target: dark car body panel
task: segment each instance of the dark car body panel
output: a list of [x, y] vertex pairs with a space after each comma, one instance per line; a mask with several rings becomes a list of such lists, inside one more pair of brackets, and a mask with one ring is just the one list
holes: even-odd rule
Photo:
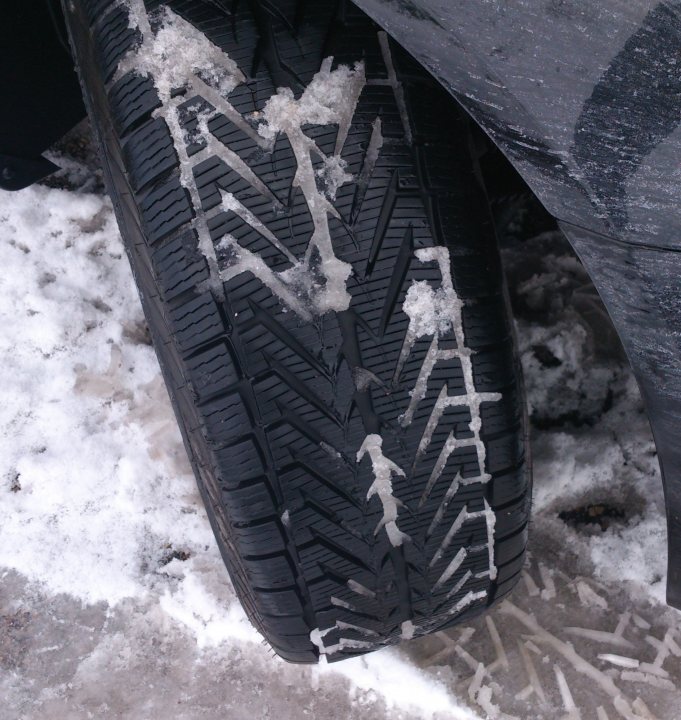
[[[354, 0], [434, 74], [488, 134], [559, 223], [586, 266], [613, 319], [641, 387], [657, 445], [664, 478], [669, 532], [668, 601], [681, 608], [681, 0], [662, 2], [650, 0]], [[15, 155], [34, 162], [53, 140], [83, 113], [70, 62], [57, 52], [58, 32], [46, 40], [47, 55], [35, 55], [36, 30], [29, 41], [17, 42], [18, 24], [2, 50], [12, 63], [27, 62], [33, 77], [29, 95], [13, 73], [5, 73], [2, 97], [15, 103], [14, 113], [0, 113], [0, 188], [3, 157]], [[13, 12], [25, 20], [27, 5], [55, 25], [47, 10], [56, 0], [8, 0], [3, 13], [5, 33]], [[51, 118], [48, 111], [61, 98]]]
[[443, 83], [503, 150], [548, 209], [558, 219], [634, 243], [674, 247], [681, 230], [681, 216], [678, 212], [681, 148], [681, 3], [655, 3], [648, 0], [526, 0], [517, 2], [454, 0], [358, 0], [358, 4], [373, 16]]
[[71, 56], [58, 0], [3, 0], [0, 10], [0, 99], [0, 189], [19, 190], [58, 168], [41, 154], [85, 116], [80, 87]]

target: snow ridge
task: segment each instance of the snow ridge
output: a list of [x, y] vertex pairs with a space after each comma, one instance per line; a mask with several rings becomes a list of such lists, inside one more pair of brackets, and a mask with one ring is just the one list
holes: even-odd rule
[[383, 440], [379, 434], [368, 434], [365, 439], [357, 454], [357, 463], [361, 461], [365, 454], [369, 453], [375, 479], [367, 493], [367, 501], [375, 495], [379, 498], [383, 506], [383, 517], [374, 531], [374, 536], [384, 527], [391, 544], [395, 546], [400, 546], [410, 537], [398, 529], [397, 522], [398, 508], [403, 504], [394, 496], [391, 479], [393, 474], [405, 477], [405, 472], [392, 461], [383, 454], [382, 447]]

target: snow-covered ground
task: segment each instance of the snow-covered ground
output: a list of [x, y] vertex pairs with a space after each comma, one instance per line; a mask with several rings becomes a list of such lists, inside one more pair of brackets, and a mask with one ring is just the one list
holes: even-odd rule
[[514, 716], [520, 718], [678, 718], [681, 705], [681, 614], [664, 606], [666, 548], [660, 480], [655, 451], [638, 392], [581, 266], [558, 233], [546, 234], [505, 249], [532, 419], [535, 497], [529, 562], [522, 582], [507, 602], [471, 624], [334, 666], [294, 667], [274, 658], [247, 621], [235, 597], [211, 535], [161, 379], [113, 216], [86, 142], [76, 136], [64, 170], [47, 185], [0, 196], [0, 352], [2, 376], [0, 411], [0, 691], [2, 720], [106, 718], [454, 718]]

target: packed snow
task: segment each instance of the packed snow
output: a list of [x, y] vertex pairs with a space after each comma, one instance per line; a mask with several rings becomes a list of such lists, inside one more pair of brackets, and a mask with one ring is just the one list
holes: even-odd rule
[[[331, 240], [329, 217], [340, 217], [332, 202], [341, 186], [352, 179], [341, 154], [359, 98], [366, 81], [363, 62], [332, 69], [333, 57], [327, 58], [298, 99], [289, 88], [279, 88], [260, 112], [244, 117], [232, 106], [226, 96], [246, 79], [233, 60], [189, 23], [167, 7], [148, 16], [141, 0], [128, 0], [130, 26], [138, 30], [141, 40], [119, 63], [116, 78], [132, 71], [152, 78], [162, 104], [153, 114], [166, 120], [182, 168], [180, 179], [189, 192], [196, 214], [193, 224], [199, 238], [199, 247], [207, 259], [212, 290], [220, 296], [222, 282], [249, 270], [274, 292], [286, 306], [306, 320], [332, 310], [346, 310], [350, 302], [347, 283], [352, 266], [336, 257]], [[215, 140], [209, 129], [209, 120], [223, 114], [262, 147], [271, 149], [280, 134], [286, 134], [295, 155], [297, 168], [293, 183], [304, 195], [314, 226], [304, 257], [296, 258], [230, 193], [223, 192], [221, 204], [210, 213], [203, 211], [192, 169], [209, 157], [222, 159], [278, 207], [281, 203], [238, 154]], [[222, 256], [219, 263], [207, 224], [213, 215], [223, 211], [232, 211], [269, 241], [287, 261], [288, 268], [275, 272], [258, 255], [243, 247], [228, 233], [217, 246]], [[303, 128], [310, 125], [338, 125], [337, 139], [333, 153], [326, 156]], [[194, 108], [199, 124], [189, 138], [180, 121], [181, 107], [196, 94], [205, 98], [213, 110]], [[201, 144], [203, 149], [192, 155], [188, 154], [187, 139]], [[178, 62], [168, 62], [170, 50], [180, 58]], [[172, 94], [182, 87], [184, 93]]]
[[465, 625], [357, 659], [316, 667], [290, 666], [272, 655], [248, 622], [232, 590], [203, 510], [160, 376], [111, 209], [92, 161], [69, 153], [65, 170], [43, 185], [0, 196], [0, 349], [3, 371], [3, 401], [0, 405], [0, 688], [4, 718], [172, 717], [177, 718], [343, 717], [394, 718], [675, 718], [681, 699], [680, 613], [664, 606], [666, 547], [661, 486], [655, 450], [638, 391], [583, 269], [560, 236], [554, 232], [510, 246], [505, 253], [528, 394], [535, 470], [535, 500], [529, 559], [519, 587], [496, 610]]
[[161, 7], [155, 15], [156, 29], [152, 32], [147, 12], [141, 0], [128, 0], [130, 27], [137, 29], [144, 39], [140, 50], [123, 58], [117, 69], [116, 77], [120, 78], [132, 69], [139, 73], [152, 77], [163, 104], [167, 104], [171, 99], [172, 91], [185, 85], [189, 79], [195, 76], [214, 88], [223, 96], [227, 95], [245, 78], [236, 63], [228, 57], [200, 31], [168, 7]]
[[[339, 259], [334, 252], [329, 224], [329, 216], [339, 218], [338, 212], [331, 202], [340, 186], [353, 178], [345, 170], [345, 162], [340, 158], [365, 80], [363, 63], [357, 63], [354, 68], [342, 65], [332, 70], [333, 57], [328, 57], [300, 96], [296, 99], [290, 88], [281, 88], [266, 102], [258, 128], [259, 135], [272, 144], [282, 132], [287, 137], [295, 156], [297, 169], [292, 185], [302, 191], [315, 228], [302, 259], [290, 258], [291, 267], [279, 272], [272, 271], [257, 257], [229, 237], [235, 260], [221, 275], [225, 279], [249, 269], [294, 311], [304, 318], [321, 315], [331, 310], [340, 311], [347, 310], [351, 299], [347, 289], [347, 283], [352, 271], [351, 265]], [[334, 153], [328, 156], [323, 153], [314, 140], [305, 133], [304, 126], [337, 124], [338, 129]], [[314, 160], [321, 161], [321, 167], [315, 171]]]
[[374, 534], [378, 532], [384, 528], [392, 546], [399, 546], [409, 541], [409, 536], [400, 530], [397, 523], [398, 509], [401, 505], [400, 501], [394, 496], [391, 479], [393, 475], [405, 476], [404, 470], [397, 465], [383, 454], [382, 445], [383, 441], [380, 435], [374, 434], [368, 434], [365, 439], [357, 454], [357, 463], [361, 462], [364, 456], [369, 455], [375, 480], [371, 485], [367, 493], [367, 501], [376, 495], [383, 506], [383, 516], [376, 528]]

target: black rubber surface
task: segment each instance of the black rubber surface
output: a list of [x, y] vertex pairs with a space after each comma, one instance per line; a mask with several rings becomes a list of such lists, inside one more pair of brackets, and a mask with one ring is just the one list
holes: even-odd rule
[[[492, 223], [471, 147], [469, 123], [437, 84], [353, 5], [328, 0], [237, 2], [147, 2], [152, 34], [165, 23], [160, 4], [197, 28], [238, 65], [245, 78], [226, 97], [238, 116], [215, 113], [210, 100], [178, 86], [172, 92], [185, 133], [183, 148], [174, 139], [153, 76], [134, 70], [145, 29], [129, 19], [126, 1], [74, 0], [64, 5], [89, 110], [102, 147], [110, 190], [164, 375], [223, 557], [248, 615], [279, 655], [293, 662], [315, 662], [322, 646], [333, 661], [447, 626], [489, 606], [512, 588], [521, 569], [530, 507], [530, 486], [525, 466], [523, 402]], [[265, 151], [256, 140], [257, 118], [278, 87], [287, 86], [298, 97], [330, 55], [335, 67], [363, 62], [367, 77], [340, 155], [352, 180], [340, 186], [327, 219], [335, 256], [353, 267], [346, 286], [352, 300], [347, 310], [302, 318], [249, 271], [221, 280], [219, 274], [233, 261], [219, 243], [227, 234], [278, 273], [288, 261], [253, 223], [220, 206], [221, 191], [229, 192], [297, 259], [304, 254], [315, 225], [302, 189], [295, 184], [296, 158], [285, 132]], [[437, 360], [409, 425], [403, 419], [434, 336], [417, 338], [400, 372], [396, 373], [410, 320], [401, 307], [410, 285], [423, 280], [436, 291], [444, 282], [437, 262], [417, 260], [416, 250], [435, 246], [448, 247], [454, 291], [464, 302], [462, 322], [476, 392], [501, 394], [480, 406], [481, 427], [475, 431], [460, 354], [452, 352]], [[396, 524], [406, 540], [394, 545], [381, 521], [385, 512], [380, 496], [369, 492], [376, 478], [368, 454], [357, 460], [366, 436], [382, 436], [382, 454], [403, 471], [391, 473], [392, 495], [398, 500]], [[303, 129], [325, 155], [333, 154], [339, 125], [307, 125]], [[268, 191], [257, 188], [220, 148], [234, 152]], [[198, 116], [206, 112], [215, 154], [196, 133]], [[378, 117], [384, 142], [374, 162], [368, 147]], [[458, 350], [452, 329], [437, 338], [441, 349]], [[434, 414], [440, 394], [463, 400]], [[437, 421], [422, 453], [418, 450], [431, 416]], [[484, 447], [484, 468], [474, 442], [477, 431]], [[433, 474], [439, 457], [447, 459], [441, 474]], [[462, 441], [448, 454], [447, 439]], [[200, 237], [213, 245], [207, 254]]]

